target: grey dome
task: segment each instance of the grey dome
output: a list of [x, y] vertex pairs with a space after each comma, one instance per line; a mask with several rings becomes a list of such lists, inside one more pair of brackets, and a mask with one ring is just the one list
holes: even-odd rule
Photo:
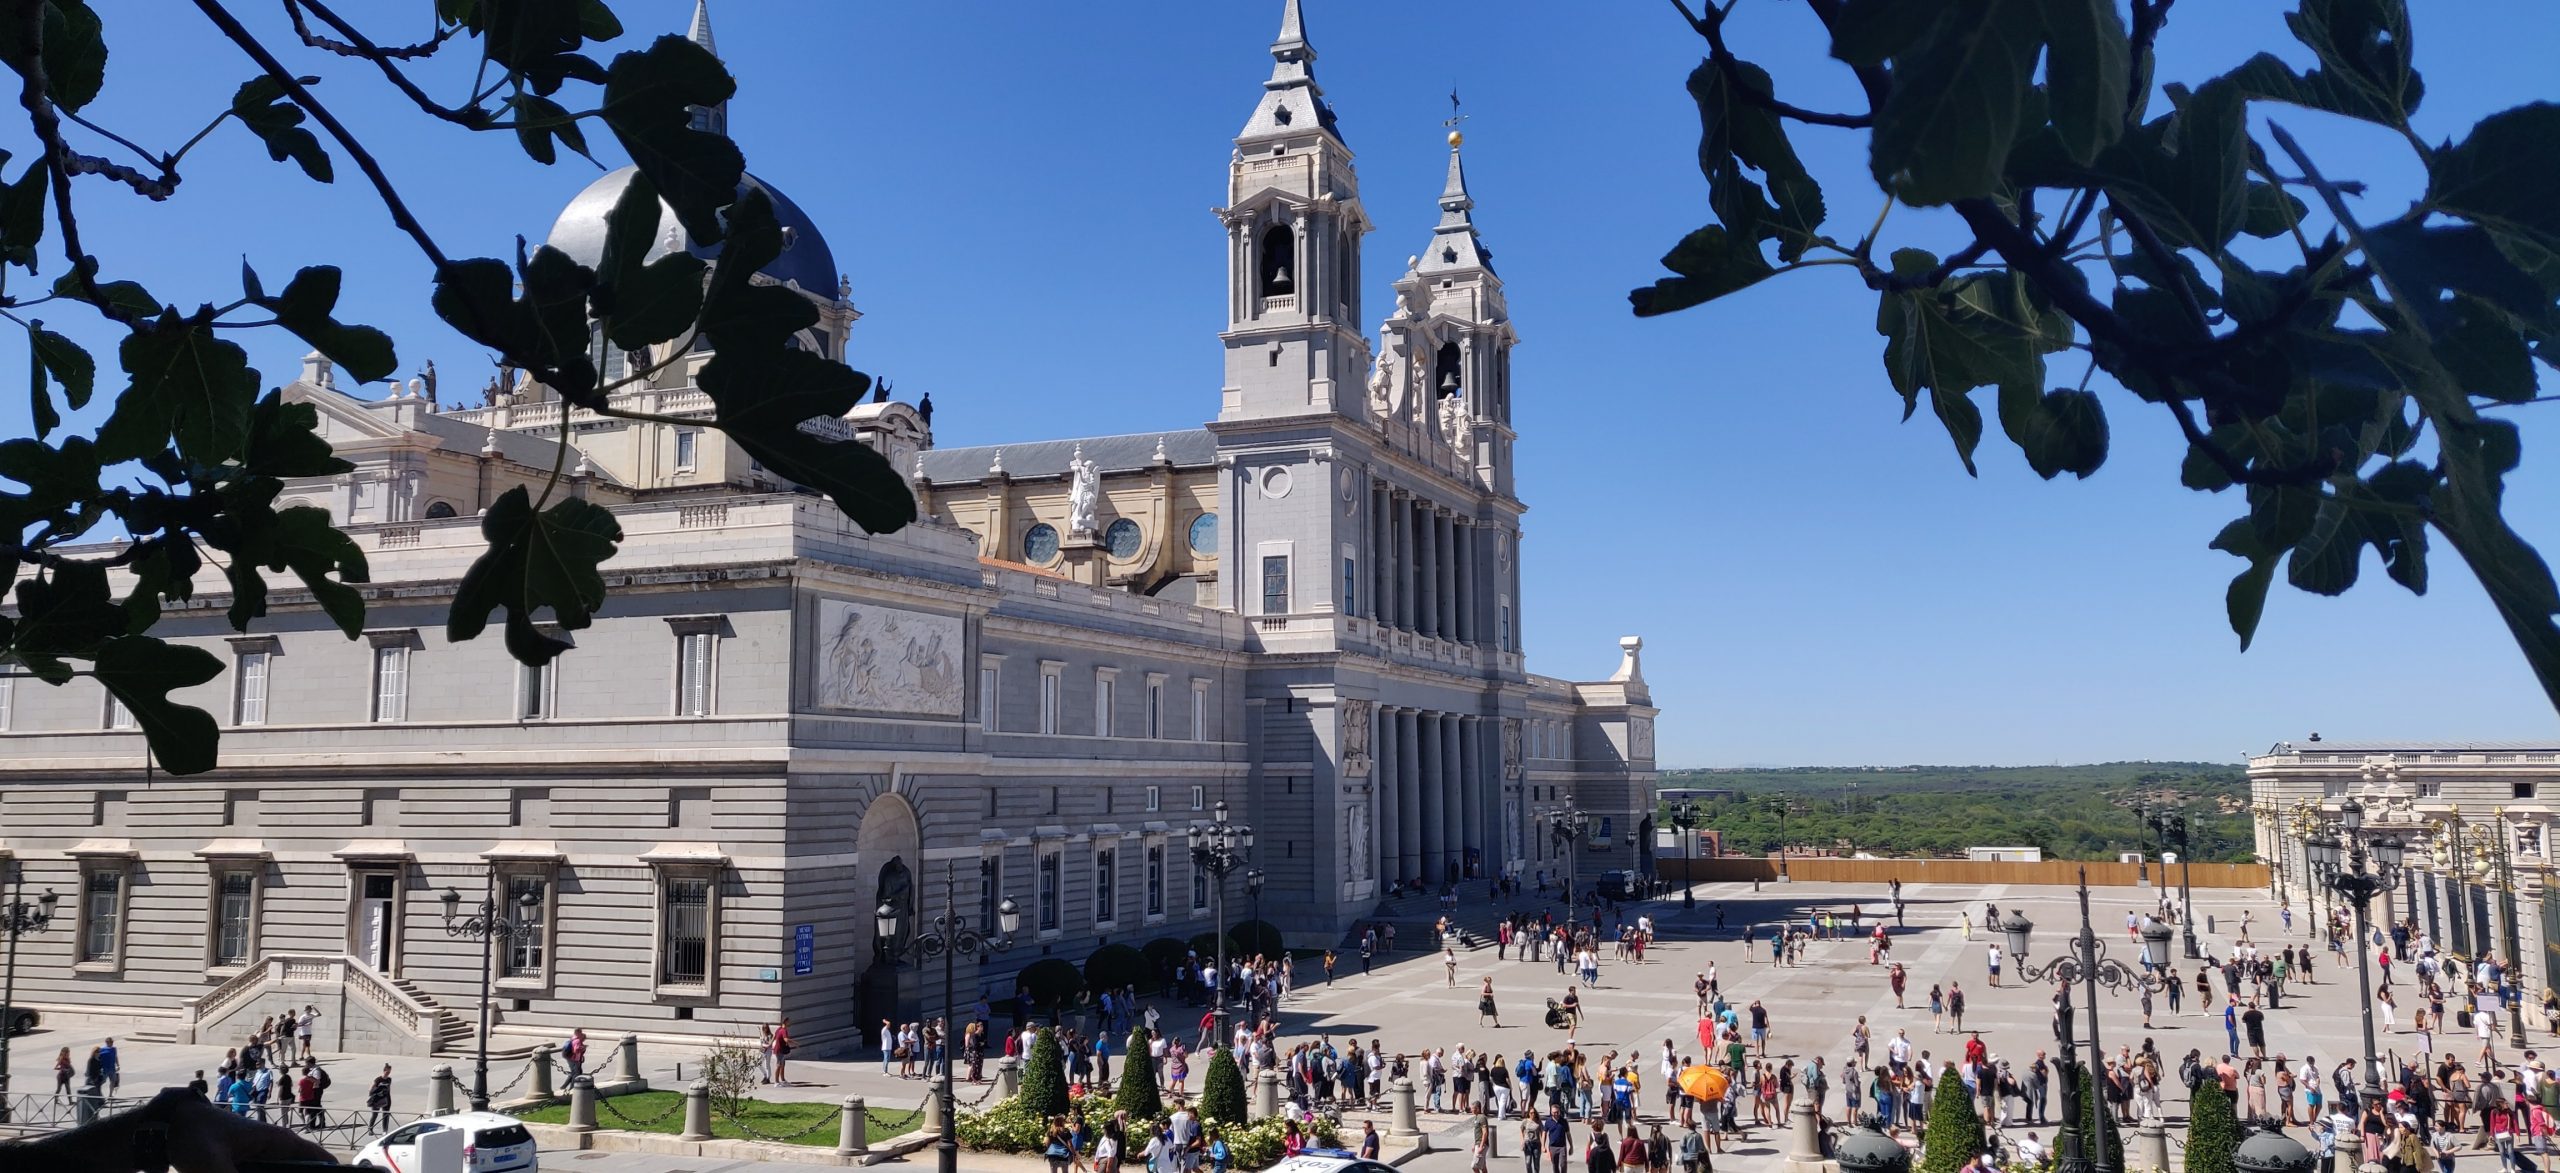
[[[786, 240], [783, 252], [761, 272], [780, 282], [796, 282], [802, 290], [829, 300], [837, 295], [839, 272], [828, 244], [812, 220], [787, 196], [754, 175], [747, 175], [740, 190], [762, 190], [770, 199]], [[637, 169], [626, 165], [599, 178], [574, 197], [555, 221], [545, 242], [591, 268], [599, 262], [607, 236], [606, 216], [620, 198]], [[659, 239], [648, 256], [650, 260], [671, 252], [668, 233], [680, 230], [671, 208], [662, 212]], [[700, 246], [686, 237], [687, 250], [706, 260], [716, 260], [719, 246]]]

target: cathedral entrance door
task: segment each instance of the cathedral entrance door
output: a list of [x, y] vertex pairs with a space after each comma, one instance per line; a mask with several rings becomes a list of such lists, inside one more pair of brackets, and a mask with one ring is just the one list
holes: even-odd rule
[[857, 981], [855, 995], [857, 1022], [867, 1037], [879, 1031], [882, 1020], [900, 1018], [899, 954], [913, 938], [916, 912], [912, 873], [901, 857], [888, 860], [877, 873], [877, 904], [893, 909], [901, 927], [894, 938], [873, 940], [874, 956]]

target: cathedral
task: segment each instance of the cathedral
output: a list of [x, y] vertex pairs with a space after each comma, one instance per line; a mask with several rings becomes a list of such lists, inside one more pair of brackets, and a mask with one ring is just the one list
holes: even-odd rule
[[[1219, 402], [1156, 401], [1169, 426], [1132, 434], [937, 448], [930, 401], [881, 397], [815, 426], [877, 448], [909, 477], [922, 520], [875, 536], [725, 442], [693, 380], [704, 352], [596, 353], [631, 421], [580, 410], [513, 370], [460, 395], [428, 367], [384, 396], [346, 385], [315, 355], [283, 393], [314, 406], [351, 473], [289, 485], [285, 503], [325, 506], [372, 560], [366, 632], [347, 640], [304, 593], [278, 588], [270, 617], [248, 636], [230, 631], [219, 594], [167, 613], [161, 631], [224, 658], [224, 677], [179, 695], [225, 723], [221, 768], [178, 780], [153, 772], [130, 716], [96, 687], [0, 676], [0, 860], [63, 897], [63, 927], [21, 942], [17, 1001], [40, 1010], [122, 1013], [140, 1037], [222, 1042], [283, 1007], [323, 1002], [323, 1048], [423, 1054], [455, 1047], [479, 1015], [482, 945], [447, 928], [490, 898], [519, 926], [489, 957], [496, 1034], [526, 1044], [581, 1026], [604, 1036], [734, 1037], [786, 1015], [805, 1044], [852, 1040], [884, 1018], [942, 1014], [941, 973], [907, 946], [940, 921], [995, 931], [1004, 900], [1021, 910], [1011, 949], [959, 958], [961, 999], [1007, 1000], [1025, 966], [1189, 939], [1255, 916], [1301, 951], [1338, 944], [1399, 888], [1448, 886], [1652, 867], [1655, 738], [1638, 637], [1569, 654], [1609, 674], [1583, 683], [1528, 672], [1510, 371], [1514, 331], [1453, 132], [1437, 207], [1386, 214], [1402, 260], [1372, 339], [1361, 289], [1371, 220], [1297, 0], [1286, 0], [1267, 78], [1231, 148], [1218, 218], [1228, 272]], [[475, 516], [514, 486], [542, 488], [560, 468], [560, 489], [611, 509], [625, 530], [604, 611], [551, 666], [519, 666], [495, 638], [448, 643], [442, 621], [460, 576], [483, 546]], [[788, 245], [755, 279], [798, 292], [820, 310], [801, 346], [837, 359], [859, 355], [858, 314], [817, 218], [755, 177], [774, 202]], [[547, 243], [593, 264], [629, 169], [599, 178], [561, 211]], [[1188, 837], [1222, 819], [1257, 832], [1248, 861], [1266, 901], [1194, 862]], [[1588, 815], [1570, 853], [1556, 832], [1567, 810]], [[657, 247], [719, 256], [675, 231]], [[709, 16], [698, 4], [691, 37], [712, 48]]]

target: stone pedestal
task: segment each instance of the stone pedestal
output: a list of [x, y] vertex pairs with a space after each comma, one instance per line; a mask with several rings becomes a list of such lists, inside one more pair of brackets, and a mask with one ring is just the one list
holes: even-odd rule
[[1277, 1071], [1265, 1068], [1255, 1076], [1255, 1086], [1250, 1118], [1256, 1120], [1268, 1119], [1277, 1115], [1279, 1110], [1279, 1089], [1280, 1079]]
[[1790, 1173], [1825, 1173], [1836, 1168], [1822, 1153], [1818, 1113], [1809, 1100], [1798, 1100], [1791, 1113], [1790, 1139], [1785, 1164]]
[[942, 1097], [936, 1092], [928, 1094], [923, 1103], [919, 1130], [925, 1134], [940, 1135], [945, 1132], [945, 1126]]
[[454, 1112], [456, 1099], [455, 1086], [456, 1081], [452, 1066], [445, 1064], [440, 1064], [431, 1069], [431, 1115], [449, 1115]]
[[1069, 532], [1060, 541], [1060, 559], [1056, 570], [1071, 580], [1096, 589], [1102, 589], [1107, 568], [1107, 554], [1098, 535], [1089, 529]]
[[1389, 1135], [1399, 1137], [1414, 1137], [1420, 1135], [1415, 1112], [1415, 1090], [1409, 1078], [1397, 1078], [1390, 1083], [1391, 1115]]
[[847, 1096], [842, 1101], [842, 1113], [840, 1121], [839, 1140], [836, 1151], [839, 1156], [852, 1156], [867, 1152], [867, 1120], [865, 1099], [859, 1096]]
[[998, 1059], [996, 1066], [996, 1080], [995, 1097], [999, 1100], [1011, 1099], [1019, 1093], [1020, 1068], [1021, 1060], [1009, 1056]]
[[684, 1116], [684, 1132], [677, 1137], [683, 1141], [699, 1141], [711, 1139], [710, 1090], [707, 1081], [697, 1080], [688, 1085], [685, 1093]]
[[2143, 1121], [2136, 1129], [2135, 1164], [2140, 1169], [2170, 1169], [2167, 1131], [2163, 1122], [2157, 1116]]
[[639, 1041], [636, 1034], [627, 1034], [622, 1041], [618, 1057], [619, 1067], [617, 1078], [618, 1082], [637, 1088], [646, 1088], [640, 1072]]
[[554, 1098], [553, 1059], [556, 1048], [553, 1044], [543, 1043], [536, 1046], [529, 1058], [527, 1099], [548, 1100]]
[[592, 1132], [598, 1128], [595, 1087], [592, 1078], [583, 1074], [572, 1077], [569, 1084], [569, 1129], [574, 1132]]

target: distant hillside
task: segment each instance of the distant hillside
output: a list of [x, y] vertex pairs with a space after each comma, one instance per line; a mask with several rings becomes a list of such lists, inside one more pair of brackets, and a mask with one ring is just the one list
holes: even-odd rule
[[2120, 762], [2073, 766], [2021, 767], [1944, 766], [1759, 768], [1664, 771], [1660, 787], [1731, 792], [1700, 804], [1700, 825], [1723, 830], [1729, 851], [1760, 854], [1780, 845], [1903, 856], [1960, 855], [1968, 846], [2039, 846], [2049, 858], [2104, 859], [2139, 848], [2143, 832], [2131, 807], [2138, 797], [2151, 806], [2167, 805], [2188, 816], [2193, 857], [2197, 862], [2247, 862], [2252, 854], [2245, 769], [2235, 764], [2188, 762]]

